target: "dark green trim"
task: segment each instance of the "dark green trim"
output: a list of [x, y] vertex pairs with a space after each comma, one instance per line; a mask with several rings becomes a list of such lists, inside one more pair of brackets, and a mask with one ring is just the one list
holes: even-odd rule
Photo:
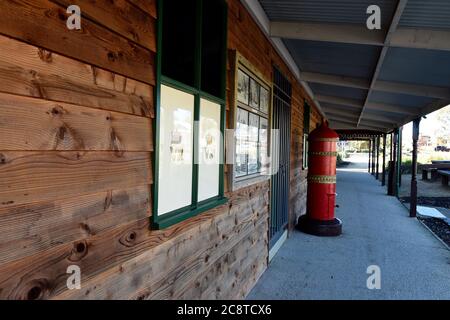
[[197, 204], [199, 205], [194, 209], [189, 206], [163, 215], [156, 220], [154, 218], [152, 221], [152, 229], [162, 229], [166, 228], [183, 221], [187, 219], [198, 215], [204, 212], [212, 209], [216, 207], [224, 204], [228, 202], [228, 199], [224, 197], [216, 197]]
[[[224, 197], [224, 139], [226, 116], [226, 72], [227, 50], [227, 21], [228, 7], [225, 1], [223, 1], [224, 9], [223, 33], [224, 41], [223, 46], [221, 84], [221, 93], [220, 97], [216, 97], [201, 90], [202, 28], [202, 2], [208, 0], [196, 0], [197, 12], [198, 17], [196, 25], [196, 42], [197, 42], [195, 55], [196, 61], [195, 87], [190, 86], [170, 78], [162, 75], [162, 37], [163, 15], [163, 0], [158, 0], [157, 43], [156, 66], [155, 105], [154, 144], [155, 148], [153, 158], [154, 182], [152, 186], [153, 200], [154, 205], [151, 220], [151, 227], [154, 229], [160, 229], [165, 228], [218, 206], [226, 203], [228, 199]], [[192, 193], [192, 201], [191, 205], [158, 216], [158, 190], [159, 168], [160, 113], [161, 93], [161, 85], [166, 85], [174, 88], [194, 95], [195, 99], [194, 107], [193, 152]], [[219, 104], [221, 108], [220, 128], [222, 136], [220, 140], [219, 191], [218, 196], [199, 202], [198, 201], [198, 157], [199, 143], [198, 139], [199, 133], [200, 103], [202, 98], [210, 101]]]
[[160, 129], [160, 112], [159, 108], [161, 99], [161, 78], [162, 60], [161, 58], [163, 53], [162, 46], [163, 5], [163, 0], [158, 0], [157, 3], [158, 18], [157, 21], [157, 42], [156, 67], [156, 74], [155, 76], [156, 84], [154, 88], [155, 103], [154, 107], [155, 111], [154, 131], [154, 139], [153, 144], [155, 147], [153, 154], [153, 177], [154, 177], [152, 186], [153, 204], [153, 211], [151, 221], [152, 224], [156, 218], [158, 210], [158, 191], [159, 183], [158, 185], [159, 162], [159, 151]]

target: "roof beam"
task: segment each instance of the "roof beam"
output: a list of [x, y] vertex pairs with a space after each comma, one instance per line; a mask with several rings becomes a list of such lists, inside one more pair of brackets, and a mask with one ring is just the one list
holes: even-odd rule
[[[330, 120], [330, 127], [334, 129], [356, 129], [356, 125], [354, 123], [352, 127], [352, 124], [350, 123], [344, 122], [337, 120]], [[367, 126], [363, 125], [361, 125], [360, 124], [359, 129], [376, 130], [380, 130], [380, 128], [368, 125]], [[386, 131], [388, 130], [384, 130], [382, 131]]]
[[[382, 115], [372, 114], [365, 114], [363, 119], [361, 120], [364, 121], [373, 121], [377, 123], [384, 123], [390, 125], [394, 125], [398, 124], [402, 121], [401, 120], [393, 118], [386, 117]], [[349, 113], [343, 112], [339, 110], [335, 110], [325, 109], [325, 112], [327, 116], [332, 117], [336, 116], [341, 117], [345, 119], [352, 119], [356, 122], [358, 119], [358, 115], [356, 114]]]
[[399, 0], [397, 6], [396, 10], [393, 17], [389, 28], [384, 41], [384, 45], [381, 51], [380, 56], [378, 60], [376, 68], [374, 72], [369, 90], [358, 120], [358, 126], [362, 118], [366, 104], [369, 102], [375, 84], [381, 71], [382, 66], [388, 50], [391, 39], [393, 34], [396, 30], [402, 14], [406, 6], [408, 0]]
[[363, 128], [375, 130], [381, 130], [385, 131], [389, 130], [393, 128], [392, 126], [383, 124], [368, 122], [363, 122], [359, 125], [361, 126], [356, 127], [356, 118], [354, 121], [337, 116], [330, 116], [329, 118], [330, 122], [338, 122], [343, 123], [347, 125], [347, 129], [350, 125], [352, 129], [353, 128], [357, 129], [356, 128], [360, 129]]
[[382, 111], [392, 113], [402, 114], [409, 115], [415, 115], [419, 112], [417, 108], [402, 106], [398, 106], [384, 103], [376, 102], [369, 102], [365, 105], [367, 110]]
[[377, 80], [372, 86], [367, 80], [360, 78], [354, 78], [345, 76], [333, 75], [310, 72], [301, 72], [300, 79], [304, 81], [323, 84], [338, 86], [355, 88], [368, 90], [371, 88], [376, 91], [380, 91], [405, 94], [419, 96], [442, 99], [450, 99], [450, 89], [443, 87], [428, 86], [406, 83]]
[[428, 86], [405, 83], [385, 81], [378, 80], [373, 84], [372, 89], [376, 91], [380, 91], [396, 93], [400, 93], [417, 96], [441, 99], [450, 99], [450, 88], [440, 87]]
[[[419, 109], [414, 107], [400, 106], [383, 103], [377, 102], [368, 102], [366, 105], [366, 109], [370, 110], [401, 114], [408, 115], [415, 115], [419, 114]], [[360, 101], [346, 98], [331, 96], [320, 95], [316, 95], [316, 99], [317, 99], [321, 102], [325, 103], [329, 103], [337, 105], [341, 105], [347, 107], [357, 108], [361, 109], [363, 105]]]
[[[401, 120], [395, 117], [391, 117], [383, 115], [376, 114], [370, 113], [365, 113], [363, 119], [372, 120], [388, 123], [392, 124], [396, 124], [400, 122]], [[331, 108], [325, 107], [324, 110], [327, 115], [332, 114], [346, 116], [354, 118], [356, 118], [360, 115], [350, 112], [353, 110], [343, 109]]]
[[[342, 121], [346, 121], [355, 125], [356, 126], [358, 115], [354, 116], [350, 115], [339, 115], [331, 113], [327, 113], [328, 118], [331, 119]], [[375, 128], [393, 128], [395, 124], [391, 123], [386, 123], [385, 121], [371, 120], [364, 119], [361, 124], [373, 126]]]
[[275, 37], [294, 39], [335, 42], [356, 44], [375, 45], [383, 45], [385, 36], [385, 33], [381, 30], [368, 30], [365, 25], [361, 26], [349, 24], [335, 24], [319, 23], [299, 22], [277, 21], [272, 21], [270, 24], [270, 36]]
[[362, 89], [369, 89], [370, 85], [369, 81], [365, 79], [359, 78], [355, 78], [344, 76], [326, 74], [310, 72], [302, 72], [300, 75], [300, 79], [309, 82], [339, 86], [341, 86]]
[[390, 46], [395, 47], [414, 48], [418, 48], [436, 50], [450, 51], [450, 31], [444, 30], [419, 29], [405, 28], [398, 28], [392, 35]]
[[[385, 33], [381, 30], [369, 30], [364, 26], [349, 24], [334, 24], [320, 23], [300, 22], [278, 21], [269, 22], [270, 36], [289, 39], [320, 41], [369, 45], [386, 46], [385, 41]], [[444, 30], [421, 29], [415, 28], [396, 28], [390, 32], [390, 40], [388, 46], [396, 47], [450, 51], [450, 31]]]
[[346, 106], [360, 109], [361, 107], [362, 109], [362, 103], [358, 100], [333, 96], [320, 95], [316, 95], [316, 99], [321, 102], [329, 103], [333, 104]]

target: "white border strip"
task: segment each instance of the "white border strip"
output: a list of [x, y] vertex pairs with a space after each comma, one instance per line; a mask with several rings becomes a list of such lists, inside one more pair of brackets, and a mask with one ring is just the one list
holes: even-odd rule
[[306, 92], [314, 102], [320, 113], [325, 119], [326, 117], [321, 107], [319, 102], [316, 100], [312, 91], [308, 84], [304, 81], [300, 80], [300, 71], [297, 65], [286, 47], [280, 38], [274, 38], [270, 37], [270, 21], [261, 5], [258, 0], [240, 0], [252, 16], [260, 28], [279, 54], [297, 79]]
[[287, 239], [288, 232], [286, 229], [283, 234], [280, 238], [270, 250], [269, 253], [269, 262], [272, 260], [279, 250], [284, 243]]

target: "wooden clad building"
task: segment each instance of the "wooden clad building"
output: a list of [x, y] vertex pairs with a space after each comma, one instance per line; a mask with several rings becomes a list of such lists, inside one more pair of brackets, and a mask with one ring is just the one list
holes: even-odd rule
[[[304, 138], [323, 118], [285, 62], [240, 1], [184, 1], [187, 12], [170, 10], [174, 1], [138, 0], [22, 0], [0, 1], [0, 299], [119, 299], [244, 298], [267, 267], [270, 250], [306, 209], [307, 164], [304, 160]], [[81, 30], [69, 30], [66, 26], [70, 4], [81, 8]], [[81, 289], [69, 290], [67, 286], [68, 268], [72, 265], [80, 266]], [[283, 169], [272, 175], [264, 173], [265, 154], [280, 160]], [[214, 165], [190, 162], [195, 153], [228, 161]], [[197, 36], [183, 40], [182, 30], [170, 26], [175, 17], [187, 31], [191, 26]], [[280, 129], [281, 143], [270, 142], [270, 129]], [[226, 142], [206, 131], [215, 126], [220, 127]], [[236, 129], [235, 139], [227, 133], [226, 129]]]

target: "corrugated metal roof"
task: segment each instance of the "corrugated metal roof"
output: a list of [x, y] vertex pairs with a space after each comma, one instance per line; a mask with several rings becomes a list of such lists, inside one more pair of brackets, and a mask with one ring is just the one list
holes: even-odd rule
[[450, 52], [421, 49], [395, 48], [390, 48], [384, 61], [379, 77], [380, 80], [403, 82], [432, 86], [446, 87], [450, 87]]
[[382, 13], [382, 28], [388, 27], [396, 7], [396, 1], [388, 0], [324, 0], [320, 1], [316, 0], [259, 0], [270, 20], [287, 21], [319, 22], [326, 23], [344, 23], [361, 24], [365, 25], [368, 16], [366, 13], [367, 7], [371, 5], [379, 5]]
[[450, 0], [409, 0], [400, 20], [399, 27], [428, 28], [438, 29], [443, 28], [450, 28]]
[[377, 91], [372, 91], [370, 102], [380, 102], [393, 105], [409, 107], [416, 108], [423, 107], [430, 104], [435, 100], [431, 98], [415, 96], [405, 94], [385, 92]]
[[367, 95], [367, 90], [354, 88], [337, 86], [322, 84], [314, 83], [310, 83], [311, 88], [315, 94], [331, 96], [346, 98], [357, 100], [364, 101]]
[[338, 43], [310, 41], [306, 40], [297, 40], [285, 39], [284, 42], [301, 71], [340, 75], [345, 76], [370, 79], [376, 66], [381, 49], [379, 47], [364, 45], [358, 45]]

